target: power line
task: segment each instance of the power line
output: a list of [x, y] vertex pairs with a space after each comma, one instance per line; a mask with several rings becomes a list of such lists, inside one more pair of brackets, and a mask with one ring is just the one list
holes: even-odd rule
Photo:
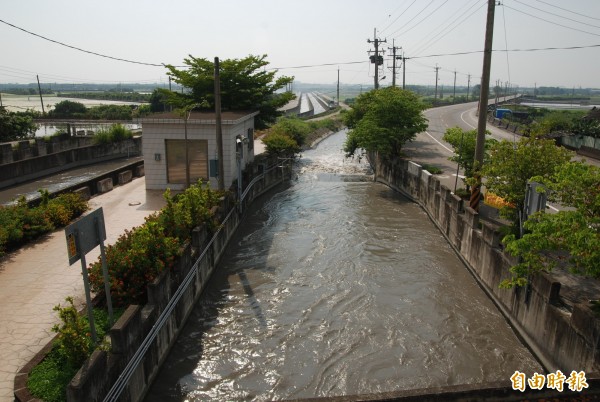
[[[499, 49], [491, 50], [494, 52], [531, 52], [538, 51], [561, 50], [573, 50], [580, 49], [593, 48], [600, 47], [600, 43], [596, 45], [579, 46], [561, 47], [532, 48], [526, 49], [508, 49], [510, 50]], [[470, 54], [483, 53], [483, 50], [479, 50], [477, 51], [469, 51], [452, 53], [440, 54], [436, 54], [421, 56], [411, 57], [415, 59], [448, 56], [466, 55]]]
[[393, 21], [380, 31], [380, 35], [381, 34], [397, 21], [400, 17], [405, 14], [408, 9], [417, 1], [415, 0], [413, 0], [411, 4], [397, 17]]
[[[435, 0], [431, 0], [427, 5], [405, 24], [406, 25], [407, 25], [413, 21], [416, 18], [431, 5], [434, 1]], [[402, 29], [402, 28], [399, 29], [391, 33], [390, 36], [394, 35], [396, 33]]]
[[[405, 34], [415, 28], [425, 20], [428, 18], [437, 11], [449, 1], [447, 0], [444, 1], [444, 2], [431, 12], [427, 15], [424, 17], [414, 25], [398, 34], [397, 37], [399, 37], [401, 35]], [[399, 32], [397, 31], [394, 32], [394, 33], [390, 35], [390, 36], [394, 34], [395, 32]]]
[[[84, 49], [71, 45], [52, 39], [46, 37], [27, 30], [0, 19], [0, 22], [29, 34], [50, 42], [69, 48], [82, 52], [101, 57], [118, 61], [120, 61], [134, 64], [151, 66], [158, 67], [164, 67], [164, 64], [150, 63], [142, 62], [126, 59], [111, 56]], [[183, 66], [175, 66], [178, 67], [185, 67]]]
[[508, 79], [509, 83], [511, 81], [510, 68], [509, 57], [508, 48], [507, 33], [506, 24], [506, 20], [504, 8], [502, 9], [503, 21], [504, 29], [505, 47], [507, 51], [506, 52], [506, 59], [507, 67]]
[[521, 4], [539, 11], [561, 18], [578, 23], [596, 28], [600, 28], [600, 26], [595, 25], [587, 23], [577, 20], [558, 14], [547, 11], [527, 4], [522, 2], [518, 0], [512, 0], [514, 1]]
[[551, 24], [561, 26], [561, 27], [584, 33], [589, 34], [595, 36], [600, 36], [600, 34], [598, 34], [571, 27], [554, 22], [528, 13], [503, 4], [504, 7], [508, 8], [526, 15], [530, 16], [530, 17], [538, 19]]
[[[435, 36], [427, 42], [424, 47], [420, 49], [421, 54], [427, 49], [432, 46], [440, 40], [446, 35], [453, 31], [455, 29], [462, 24], [483, 7], [487, 3], [481, 3], [479, 7], [472, 12], [457, 23], [458, 18], [449, 25], [448, 28], [454, 23], [457, 24], [450, 29], [445, 31], [442, 31]], [[475, 2], [465, 13], [476, 5]]]
[[600, 20], [600, 18], [597, 18], [593, 17], [583, 14], [564, 8], [551, 4], [545, 1], [539, 0], [535, 0], [537, 1], [550, 6], [553, 7], [572, 13], [576, 15], [582, 16], [591, 19], [596, 20]]

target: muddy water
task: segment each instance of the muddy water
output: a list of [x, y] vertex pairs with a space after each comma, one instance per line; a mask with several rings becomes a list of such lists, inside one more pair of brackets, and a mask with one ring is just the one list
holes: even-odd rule
[[346, 134], [341, 132], [322, 142], [318, 148], [305, 154], [297, 171], [297, 180], [250, 214], [231, 246], [149, 393], [147, 401], [264, 400], [347, 395], [429, 387], [506, 380], [517, 370], [529, 373], [541, 369], [467, 271], [422, 210], [386, 187], [372, 182], [364, 162], [345, 161], [340, 150]]

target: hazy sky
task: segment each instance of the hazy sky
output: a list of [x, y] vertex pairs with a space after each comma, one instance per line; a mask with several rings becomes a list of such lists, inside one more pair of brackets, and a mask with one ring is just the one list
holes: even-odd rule
[[[455, 69], [457, 85], [467, 85], [467, 74], [471, 74], [471, 86], [479, 82], [481, 74], [482, 53], [448, 56], [431, 56], [443, 54], [483, 50], [487, 0], [211, 0], [119, 0], [54, 0], [0, 1], [0, 20], [65, 44], [113, 57], [148, 63], [181, 65], [186, 55], [211, 59], [241, 58], [251, 54], [267, 54], [272, 67], [305, 83], [335, 83], [338, 69], [343, 84], [373, 84], [373, 65], [368, 62], [369, 38], [373, 39], [375, 27], [379, 38], [387, 40], [381, 47], [386, 49], [386, 67], [382, 84], [391, 83], [391, 58], [388, 49], [394, 43], [412, 58], [405, 63], [407, 84], [435, 84], [435, 65], [439, 66], [439, 84], [452, 87]], [[494, 50], [586, 46], [583, 50], [494, 52], [491, 79], [523, 86], [600, 87], [600, 0], [502, 0], [503, 5], [496, 7], [494, 41]], [[85, 53], [44, 40], [0, 22], [0, 82], [30, 83], [38, 73], [42, 82], [167, 82], [166, 68], [120, 62]], [[399, 69], [397, 78], [400, 83], [403, 77]]]

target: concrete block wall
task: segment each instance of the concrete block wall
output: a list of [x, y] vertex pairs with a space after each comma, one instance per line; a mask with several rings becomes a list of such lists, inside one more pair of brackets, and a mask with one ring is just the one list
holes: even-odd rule
[[498, 226], [480, 220], [477, 212], [465, 205], [433, 176], [414, 163], [402, 160], [382, 161], [372, 154], [368, 156], [375, 168], [376, 179], [399, 191], [421, 205], [444, 235], [479, 283], [546, 368], [553, 371], [559, 369], [565, 373], [575, 371], [597, 372], [600, 368], [600, 321], [587, 303], [575, 305], [571, 312], [560, 303], [560, 283], [547, 273], [536, 275], [527, 287], [510, 289], [500, 289], [499, 284], [510, 276], [510, 268], [517, 262], [514, 258], [504, 253], [500, 246], [501, 235]]

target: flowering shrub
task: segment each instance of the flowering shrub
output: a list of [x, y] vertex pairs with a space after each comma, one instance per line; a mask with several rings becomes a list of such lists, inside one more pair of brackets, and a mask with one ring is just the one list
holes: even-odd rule
[[[166, 236], [162, 227], [157, 220], [157, 215], [151, 215], [144, 224], [131, 230], [126, 230], [113, 245], [109, 245], [105, 250], [110, 281], [112, 300], [115, 306], [126, 306], [130, 304], [145, 304], [147, 297], [146, 286], [154, 280], [163, 270], [172, 268], [180, 247], [178, 239]], [[89, 278], [92, 290], [97, 293], [104, 291], [104, 287], [101, 258], [88, 267]]]
[[42, 200], [39, 207], [29, 207], [25, 197], [21, 197], [14, 206], [0, 206], [0, 256], [8, 249], [14, 249], [34, 239], [59, 227], [66, 226], [70, 221], [79, 216], [88, 208], [87, 201], [83, 200], [79, 194], [72, 193], [62, 194], [51, 200], [47, 190], [40, 190]]
[[[106, 248], [106, 254], [113, 304], [117, 306], [126, 306], [130, 304], [145, 304], [147, 300], [147, 286], [162, 272], [173, 267], [182, 245], [190, 238], [193, 228], [206, 222], [211, 228], [213, 224], [210, 209], [218, 203], [220, 194], [211, 190], [200, 182], [173, 198], [168, 189], [165, 193], [166, 206], [158, 213], [147, 218], [144, 224], [131, 230], [127, 230], [115, 243]], [[89, 278], [93, 291], [99, 293], [104, 292], [101, 258], [88, 267]]]

